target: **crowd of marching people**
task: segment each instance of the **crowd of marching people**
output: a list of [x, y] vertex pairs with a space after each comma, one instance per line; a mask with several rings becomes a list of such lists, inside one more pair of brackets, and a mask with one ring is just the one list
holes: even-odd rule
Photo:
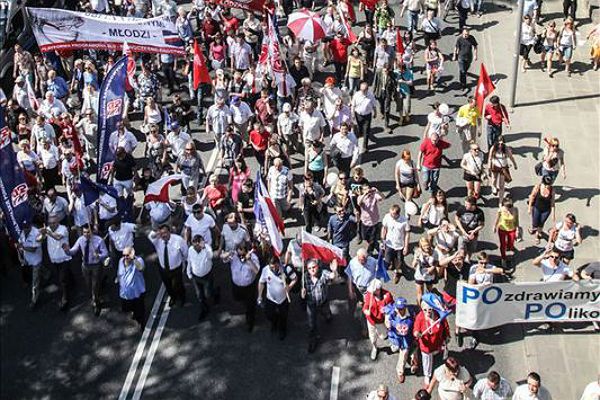
[[[389, 346], [398, 357], [395, 373], [400, 384], [408, 374], [422, 374], [425, 386], [413, 398], [429, 400], [436, 389], [440, 399], [459, 399], [471, 392], [474, 399], [551, 399], [538, 373], [530, 372], [526, 384], [515, 388], [495, 370], [476, 383], [464, 365], [445, 352], [452, 335], [459, 346], [477, 347], [478, 334], [457, 327], [452, 333], [446, 316], [454, 309], [458, 281], [481, 285], [510, 281], [518, 263], [529, 262], [540, 268], [543, 281], [600, 279], [600, 269], [595, 263], [579, 271], [572, 267], [576, 247], [584, 240], [576, 214], [555, 215], [556, 186], [567, 179], [564, 151], [557, 137], [544, 138], [542, 158], [535, 168], [526, 210], [517, 208], [510, 193], [511, 173], [520, 167], [504, 135], [510, 127], [509, 113], [496, 94], [484, 99], [469, 96], [475, 82], [469, 82], [467, 73], [478, 56], [478, 43], [468, 27], [468, 20], [483, 15], [482, 1], [460, 0], [453, 7], [437, 0], [405, 0], [401, 7], [393, 7], [385, 0], [358, 3], [367, 21], [358, 31], [354, 4], [347, 0], [317, 6], [310, 0], [265, 3], [263, 10], [240, 12], [212, 1], [194, 0], [191, 8], [178, 6], [173, 0], [122, 2], [117, 5], [105, 0], [72, 4], [74, 10], [142, 18], [171, 15], [188, 56], [136, 54], [123, 120], [109, 137], [109, 151], [115, 154], [107, 185], [96, 185], [99, 91], [108, 72], [122, 52], [83, 50], [32, 53], [16, 45], [14, 51], [14, 90], [2, 99], [4, 114], [2, 143], [9, 137], [24, 175], [33, 218], [21, 223], [19, 240], [8, 240], [6, 214], [0, 218], [0, 248], [4, 258], [19, 264], [29, 291], [32, 311], [51, 298], [43, 293], [44, 284], [55, 278], [60, 290], [58, 307], [67, 313], [73, 302], [75, 267], [81, 270], [94, 314], [99, 317], [105, 308], [106, 287], [115, 281], [123, 311], [131, 313], [142, 330], [148, 317], [144, 304], [148, 272], [138, 244], [147, 239], [158, 258], [157, 270], [169, 296], [169, 306], [186, 304], [186, 286], [192, 286], [198, 306], [198, 321], [204, 320], [226, 291], [215, 283], [216, 265], [225, 265], [231, 277], [231, 296], [245, 307], [246, 330], [252, 331], [261, 308], [281, 341], [286, 337], [290, 301], [302, 301], [306, 308], [309, 353], [318, 350], [322, 318], [330, 322], [329, 284], [346, 282], [351, 310], [371, 344], [370, 358], [375, 362], [382, 347]], [[431, 99], [449, 83], [439, 78], [449, 61], [457, 61], [464, 104], [455, 115], [445, 103], [435, 102], [418, 146], [398, 153], [393, 173], [395, 203], [387, 210], [380, 206], [386, 195], [360, 162], [373, 145], [373, 124], [381, 122], [389, 136], [401, 136], [403, 127], [415, 123], [410, 110], [417, 90]], [[554, 53], [568, 70], [576, 39], [570, 14], [559, 32], [551, 22], [545, 30], [540, 65], [552, 75]], [[452, 146], [461, 148], [460, 166], [468, 195], [457, 210], [449, 210], [445, 181], [444, 151]], [[309, 38], [277, 24], [302, 9], [318, 9], [324, 35]], [[538, 5], [527, 7], [522, 40], [523, 70], [530, 68], [529, 51], [536, 48], [536, 31], [528, 28], [540, 15]], [[303, 257], [303, 241], [325, 242], [342, 253], [331, 264]], [[460, 20], [453, 49], [439, 49], [443, 20], [456, 9]], [[529, 235], [544, 250], [533, 260], [518, 259], [518, 244]], [[296, 219], [305, 231], [277, 244], [272, 233]], [[477, 242], [483, 229], [497, 233], [499, 261]], [[215, 157], [208, 166], [198, 148], [198, 138], [215, 143]], [[392, 294], [391, 285], [410, 285], [414, 285], [416, 303]], [[384, 384], [368, 396], [372, 399], [394, 399]], [[485, 219], [483, 207], [497, 207], [493, 220]], [[426, 85], [415, 87], [416, 74], [424, 74]], [[265, 39], [279, 42], [275, 53], [264, 43]], [[491, 195], [483, 196], [484, 186], [491, 186]], [[596, 44], [594, 66], [599, 58]]]

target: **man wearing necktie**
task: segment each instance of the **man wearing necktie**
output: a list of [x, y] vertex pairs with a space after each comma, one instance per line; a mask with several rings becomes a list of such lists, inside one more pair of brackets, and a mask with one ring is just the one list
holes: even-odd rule
[[161, 279], [170, 297], [169, 303], [170, 307], [179, 301], [182, 307], [185, 302], [185, 293], [182, 276], [183, 265], [187, 258], [188, 248], [186, 241], [180, 235], [172, 234], [169, 225], [164, 224], [159, 227], [158, 231], [151, 231], [148, 236], [149, 239], [155, 247], [158, 257], [160, 266], [159, 271]]
[[101, 310], [101, 294], [100, 292], [102, 280], [102, 263], [109, 258], [108, 251], [103, 239], [99, 236], [92, 233], [92, 230], [89, 224], [85, 224], [82, 228], [82, 234], [70, 249], [67, 243], [63, 244], [64, 251], [69, 255], [73, 256], [79, 252], [82, 252], [82, 273], [87, 286], [91, 286], [92, 296], [92, 303], [95, 315], [99, 317]]

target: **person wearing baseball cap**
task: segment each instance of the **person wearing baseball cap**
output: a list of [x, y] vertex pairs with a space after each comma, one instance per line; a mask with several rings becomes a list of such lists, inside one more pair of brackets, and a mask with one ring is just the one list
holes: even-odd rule
[[[399, 351], [399, 356], [396, 368], [397, 377], [400, 384], [405, 382], [405, 366], [412, 347], [412, 330], [414, 318], [409, 309], [407, 300], [402, 297], [398, 297], [393, 303], [388, 305], [384, 308], [385, 316], [385, 325], [388, 330], [388, 338], [391, 344], [391, 348], [392, 352]], [[415, 373], [417, 369], [416, 357], [413, 353], [411, 360], [411, 373]]]

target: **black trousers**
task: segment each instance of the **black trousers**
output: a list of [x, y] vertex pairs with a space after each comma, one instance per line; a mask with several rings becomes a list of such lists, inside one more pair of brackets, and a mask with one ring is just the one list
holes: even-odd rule
[[267, 319], [271, 322], [273, 330], [277, 330], [281, 334], [286, 334], [287, 330], [287, 321], [288, 315], [289, 303], [287, 299], [280, 304], [273, 302], [267, 298], [265, 304], [265, 312]]
[[182, 267], [180, 266], [170, 270], [166, 270], [163, 268], [159, 268], [159, 273], [162, 281], [165, 286], [167, 292], [171, 298], [175, 301], [180, 301], [182, 305], [185, 302], [185, 292], [183, 284], [182, 273]]
[[467, 74], [472, 62], [472, 59], [468, 58], [460, 58], [462, 59], [458, 59], [459, 75], [459, 80], [462, 86], [465, 87], [467, 82]]
[[577, 6], [577, 0], [563, 0], [563, 9], [564, 17], [565, 19], [569, 17], [571, 17], [574, 21], [575, 19], [576, 12]]
[[215, 298], [215, 293], [213, 273], [211, 270], [206, 276], [200, 277], [192, 275], [192, 282], [197, 298], [199, 302], [200, 313], [204, 313], [209, 311], [208, 298]]
[[256, 308], [257, 290], [255, 282], [247, 286], [238, 286], [232, 283], [232, 291], [233, 297], [236, 301], [244, 303], [246, 310], [245, 314], [246, 316], [246, 322], [248, 326], [253, 327], [255, 322]]
[[143, 325], [145, 321], [145, 309], [144, 292], [138, 298], [132, 299], [126, 300], [128, 299], [121, 299], [121, 307], [123, 312], [132, 312], [134, 320], [141, 325]]
[[73, 275], [71, 269], [71, 261], [66, 261], [59, 263], [51, 263], [52, 267], [56, 269], [58, 277], [58, 281], [61, 292], [61, 301], [66, 303], [69, 299], [69, 288], [73, 279]]
[[82, 274], [88, 288], [91, 287], [92, 299], [95, 306], [100, 302], [101, 298], [101, 289], [102, 277], [103, 273], [101, 264], [93, 264], [91, 265], [82, 265]]
[[321, 214], [316, 206], [310, 205], [305, 205], [303, 211], [303, 215], [305, 224], [305, 228], [306, 232], [311, 233], [314, 225], [321, 225]]
[[176, 78], [175, 73], [173, 67], [173, 63], [162, 63], [161, 66], [162, 73], [164, 74], [167, 85], [170, 91], [173, 91], [175, 83], [176, 83]]
[[356, 120], [357, 124], [357, 138], [364, 137], [364, 149], [368, 148], [368, 139], [369, 133], [371, 129], [372, 114], [362, 115], [355, 113]]
[[334, 166], [338, 169], [339, 172], [343, 172], [349, 175], [351, 171], [350, 170], [351, 163], [352, 161], [352, 157], [342, 158], [344, 157], [338, 156], [333, 159]]

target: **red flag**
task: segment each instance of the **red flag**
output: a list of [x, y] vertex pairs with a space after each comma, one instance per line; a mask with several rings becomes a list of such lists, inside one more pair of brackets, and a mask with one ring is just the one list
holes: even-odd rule
[[478, 82], [476, 88], [475, 96], [477, 108], [481, 114], [485, 98], [492, 93], [496, 89], [490, 78], [483, 63], [482, 63], [480, 68], [480, 72]]
[[165, 176], [154, 182], [149, 185], [144, 196], [144, 204], [152, 201], [161, 202], [169, 202], [169, 187], [174, 183], [182, 179], [184, 175], [178, 174], [172, 174], [174, 175]]
[[194, 42], [194, 48], [193, 71], [193, 84], [194, 90], [197, 90], [201, 83], [211, 83], [211, 80], [203, 53], [200, 50], [196, 39]]
[[303, 230], [302, 233], [301, 255], [304, 260], [313, 259], [317, 259], [324, 263], [330, 263], [335, 260], [342, 266], [346, 265], [346, 261], [342, 249], [313, 235], [308, 233]]
[[360, 2], [364, 4], [366, 8], [371, 9], [369, 10], [374, 10], [377, 5], [378, 1], [379, 0], [360, 0]]
[[400, 28], [397, 28], [396, 35], [396, 53], [399, 54], [403, 54], [404, 52], [404, 46], [402, 37], [401, 33]]
[[346, 32], [346, 36], [351, 43], [356, 43], [358, 40], [358, 38], [352, 30], [351, 26], [344, 13], [338, 4], [338, 9], [341, 21], [344, 27]]
[[126, 70], [127, 74], [126, 82], [126, 91], [130, 91], [134, 89], [135, 82], [136, 62], [131, 50], [126, 40], [123, 44], [123, 55], [127, 56], [128, 58]]

